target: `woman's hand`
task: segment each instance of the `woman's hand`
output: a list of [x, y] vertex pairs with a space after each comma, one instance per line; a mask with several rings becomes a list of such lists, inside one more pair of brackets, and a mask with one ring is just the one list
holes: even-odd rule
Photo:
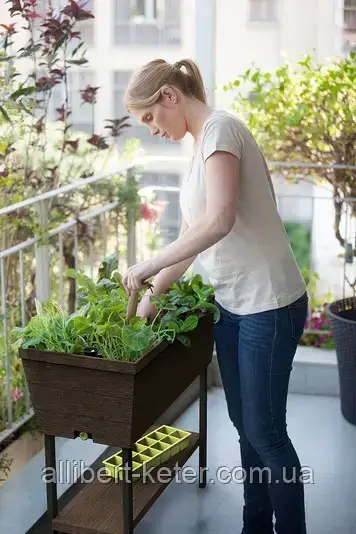
[[157, 310], [155, 306], [150, 302], [150, 295], [149, 294], [145, 295], [144, 295], [138, 305], [136, 315], [143, 319], [146, 318], [149, 320], [154, 319], [157, 313]]
[[129, 295], [131, 291], [138, 291], [142, 289], [147, 286], [147, 280], [158, 273], [159, 269], [155, 266], [152, 260], [146, 260], [130, 267], [125, 275], [123, 279], [123, 283]]

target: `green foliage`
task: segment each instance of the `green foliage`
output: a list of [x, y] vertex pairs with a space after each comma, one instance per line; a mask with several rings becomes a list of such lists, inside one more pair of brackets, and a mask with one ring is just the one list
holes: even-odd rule
[[[54, 302], [43, 303], [36, 300], [36, 308], [37, 314], [31, 318], [30, 324], [23, 328], [19, 327], [15, 327], [14, 331], [15, 335], [22, 335], [31, 332], [31, 336], [22, 344], [23, 348], [27, 348], [34, 346], [41, 348], [45, 348], [50, 351], [67, 352], [68, 350], [77, 351], [83, 351], [83, 339], [77, 336], [77, 330], [74, 324]], [[13, 349], [18, 348], [15, 342]]]
[[74, 313], [67, 315], [53, 302], [43, 304], [37, 303], [37, 313], [24, 328], [14, 328], [17, 340], [13, 345], [13, 349], [24, 348], [34, 348], [67, 353], [84, 354], [85, 347], [95, 347], [103, 358], [125, 361], [135, 361], [147, 351], [165, 340], [172, 342], [176, 339], [186, 346], [190, 346], [189, 333], [196, 328], [202, 313], [214, 313], [214, 320], [218, 319], [218, 310], [212, 302], [213, 287], [203, 284], [201, 276], [197, 275], [190, 280], [181, 280], [174, 284], [167, 293], [156, 297], [151, 297], [156, 306], [157, 314], [151, 323], [136, 316], [129, 320], [127, 318], [128, 297], [117, 269], [118, 256], [114, 254], [103, 262], [99, 269], [97, 278], [93, 280], [79, 271], [72, 269], [66, 271], [67, 276], [75, 278], [78, 286], [78, 307]]
[[153, 297], [150, 297], [150, 301], [154, 304], [157, 310], [157, 316], [163, 321], [170, 321], [180, 316], [190, 312], [200, 312], [204, 311], [213, 313], [215, 322], [219, 320], [219, 309], [211, 302], [214, 294], [214, 290], [212, 286], [203, 283], [201, 275], [197, 274], [189, 279], [181, 279], [172, 285], [168, 293]]
[[307, 290], [310, 301], [308, 318], [306, 322], [305, 329], [300, 344], [304, 346], [312, 346], [317, 348], [334, 349], [335, 345], [330, 322], [327, 311], [328, 304], [333, 300], [332, 294], [327, 294], [322, 298], [318, 296], [317, 285], [320, 278], [317, 272], [311, 272], [309, 268], [305, 267], [301, 271], [307, 287]]
[[319, 279], [319, 274], [314, 272], [312, 273], [309, 268], [305, 267], [300, 269], [308, 290], [309, 296], [314, 296], [316, 295], [317, 287], [317, 283]]
[[284, 221], [284, 226], [286, 230], [289, 240], [290, 244], [295, 256], [300, 269], [304, 269], [309, 267], [310, 253], [310, 244], [311, 234], [310, 230], [306, 225], [292, 221]]
[[308, 293], [310, 300], [311, 308], [314, 309], [319, 308], [324, 305], [325, 302], [331, 302], [334, 298], [332, 294], [328, 293], [323, 296], [319, 296], [318, 291], [318, 282], [320, 279], [319, 273], [310, 271], [310, 268], [305, 267], [301, 269], [301, 272], [306, 284]]
[[[136, 219], [139, 213], [138, 177], [123, 173], [119, 175], [115, 172], [121, 165], [137, 159], [138, 141], [129, 140], [120, 155], [117, 148], [117, 139], [128, 125], [125, 117], [114, 117], [106, 121], [105, 136], [95, 134], [93, 121], [98, 88], [89, 86], [80, 88], [81, 104], [92, 119], [91, 134], [77, 131], [73, 125], [68, 83], [71, 74], [80, 64], [82, 70], [89, 66], [81, 33], [81, 21], [93, 18], [91, 13], [71, 0], [49, 3], [45, 15], [38, 17], [39, 2], [8, 0], [7, 5], [12, 21], [10, 25], [0, 24], [0, 179], [1, 187], [0, 208], [4, 207], [99, 173], [114, 172], [110, 178], [53, 198], [48, 203], [49, 219], [47, 225], [40, 225], [38, 210], [31, 207], [22, 209], [0, 219], [1, 250], [5, 250], [34, 237], [48, 245], [51, 264], [51, 294], [54, 302], [59, 293], [57, 266], [61, 260], [67, 268], [75, 265], [75, 239], [73, 231], [63, 232], [63, 258], [58, 257], [58, 239], [48, 239], [48, 230], [112, 202], [118, 202], [118, 207], [107, 215], [105, 222], [107, 243], [118, 236], [118, 248], [123, 256], [126, 248], [125, 233], [129, 209], [133, 209]], [[22, 363], [12, 349], [12, 330], [22, 324], [19, 284], [20, 262], [18, 254], [13, 254], [5, 261], [6, 277], [6, 312], [7, 340], [4, 332], [0, 331], [0, 431], [6, 428], [8, 421], [7, 392], [12, 399], [12, 420], [17, 421], [26, 411], [24, 390], [25, 384]], [[82, 340], [73, 341], [73, 325], [63, 311], [53, 304], [46, 303], [39, 309], [43, 330], [39, 328], [39, 319], [33, 320], [34, 335], [43, 345], [82, 350]], [[78, 260], [84, 264], [91, 245], [95, 252], [89, 261], [96, 261], [96, 255], [100, 255], [102, 234], [100, 225], [78, 220], [77, 230], [78, 244]], [[25, 289], [25, 323], [36, 312], [33, 301], [36, 294], [34, 250], [24, 251], [23, 266]], [[73, 311], [75, 304], [74, 280], [68, 277], [64, 285], [65, 308]], [[5, 367], [10, 377], [8, 392]], [[16, 33], [20, 34], [20, 41], [13, 38]], [[23, 58], [27, 62], [23, 71]], [[59, 340], [59, 329], [63, 335]]]
[[[6, 429], [8, 418], [8, 412], [9, 406], [7, 400], [7, 392], [6, 369], [8, 365], [8, 369], [10, 378], [9, 383], [9, 393], [11, 401], [11, 409], [12, 417], [14, 421], [18, 420], [25, 412], [26, 407], [25, 398], [25, 379], [21, 360], [17, 355], [9, 353], [7, 363], [0, 359], [0, 432]], [[12, 335], [11, 338], [14, 342], [16, 339], [15, 335]], [[0, 346], [2, 341], [0, 337]]]
[[[250, 68], [235, 80], [225, 86], [225, 90], [231, 90], [234, 94], [233, 109], [245, 120], [268, 159], [281, 161], [355, 165], [356, 159], [356, 51], [351, 51], [348, 56], [337, 58], [325, 64], [316, 64], [308, 54], [294, 65], [287, 61], [273, 72], [264, 72], [258, 68]], [[332, 185], [335, 201], [335, 235], [343, 248], [345, 243], [340, 230], [340, 218], [343, 197], [356, 197], [355, 171], [339, 169], [333, 170], [318, 169], [314, 171], [314, 177], [328, 182]], [[304, 171], [312, 176], [310, 169]], [[280, 167], [278, 172], [285, 172]], [[289, 177], [290, 170], [286, 172]]]
[[260, 68], [249, 69], [236, 80], [225, 87], [237, 92], [233, 108], [243, 115], [261, 146], [268, 157], [295, 160], [304, 160], [336, 164], [338, 155], [344, 154], [347, 163], [348, 156], [353, 161], [355, 154], [355, 146], [348, 146], [349, 154], [344, 153], [344, 142], [354, 140], [356, 109], [356, 53], [352, 52], [347, 56], [333, 61], [328, 64], [316, 65], [309, 54], [295, 65], [287, 62], [273, 72], [262, 72]]
[[[86, 52], [80, 32], [79, 21], [94, 18], [91, 12], [81, 9], [80, 19], [73, 9], [73, 2], [68, 1], [56, 7], [49, 6], [43, 18], [36, 15], [36, 2], [27, 5], [16, 2], [17, 23], [1, 27], [0, 32], [0, 103], [0, 125], [1, 137], [4, 141], [0, 156], [10, 195], [16, 192], [25, 198], [68, 183], [78, 178], [91, 175], [94, 170], [102, 170], [110, 157], [115, 155], [114, 144], [108, 142], [116, 139], [127, 125], [125, 121], [127, 117], [107, 120], [108, 138], [93, 133], [88, 135], [74, 131], [70, 117], [72, 113], [68, 96], [68, 79], [75, 65], [87, 65]], [[93, 109], [97, 99], [97, 87], [82, 87], [80, 103], [88, 108], [88, 117], [94, 117]], [[53, 99], [54, 87], [62, 87], [63, 98], [55, 108]], [[17, 50], [12, 36], [18, 32], [18, 25], [21, 29], [23, 47]], [[29, 72], [21, 73], [17, 70], [25, 56], [29, 66]], [[10, 0], [8, 9], [11, 14], [14, 8]], [[70, 197], [63, 201], [64, 207]]]
[[7, 479], [10, 472], [12, 464], [14, 460], [15, 459], [8, 457], [10, 456], [6, 453], [2, 453], [0, 456], [0, 481], [4, 480], [2, 475], [4, 475]]
[[[312, 307], [310, 316], [307, 321], [305, 330], [300, 343], [305, 346], [310, 346], [327, 349], [335, 349], [335, 345], [331, 325], [327, 311], [328, 301], [317, 306]], [[317, 333], [312, 331], [319, 331]]]
[[[112, 172], [111, 178], [57, 196], [46, 203], [49, 221], [40, 223], [38, 205], [24, 208], [0, 219], [1, 249], [7, 249], [35, 236], [40, 244], [49, 244], [49, 256], [71, 268], [75, 263], [75, 233], [71, 231], [63, 233], [63, 258], [58, 258], [58, 241], [48, 238], [48, 232], [61, 224], [75, 219], [108, 203], [117, 202], [119, 206], [107, 215], [105, 222], [107, 240], [120, 235], [117, 247], [124, 253], [124, 238], [130, 209], [139, 214], [138, 176], [115, 172], [127, 159], [132, 160], [138, 147], [131, 141], [120, 156], [117, 149], [117, 139], [128, 125], [126, 121], [128, 117], [116, 117], [107, 120], [106, 137], [94, 133], [94, 122], [90, 134], [77, 131], [73, 125], [70, 93], [68, 85], [71, 73], [77, 70], [78, 63], [87, 67], [85, 44], [81, 35], [81, 21], [93, 18], [93, 14], [69, 0], [50, 5], [43, 16], [38, 18], [36, 2], [20, 2], [9, 0], [7, 4], [11, 16], [16, 13], [16, 22], [0, 26], [0, 177], [1, 187], [0, 208], [10, 205], [90, 176]], [[6, 290], [7, 309], [14, 309], [19, 306], [18, 284], [19, 256], [13, 253], [6, 263], [7, 292]], [[77, 227], [80, 260], [87, 255], [93, 242], [98, 251], [97, 240], [102, 237], [100, 225], [81, 221]], [[35, 278], [33, 257], [25, 251], [23, 268], [26, 278], [26, 320], [34, 313]], [[80, 92], [81, 104], [93, 120], [99, 87], [83, 86]], [[64, 291], [68, 309], [74, 310], [73, 280], [67, 280]], [[26, 58], [26, 70], [22, 71], [22, 58]], [[15, 33], [21, 33], [20, 42], [14, 39]], [[56, 282], [51, 285], [58, 291]]]

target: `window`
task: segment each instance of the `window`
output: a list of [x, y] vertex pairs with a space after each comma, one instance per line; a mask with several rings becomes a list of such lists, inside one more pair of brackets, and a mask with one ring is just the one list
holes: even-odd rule
[[84, 89], [86, 85], [90, 85], [95, 86], [95, 72], [91, 70], [80, 71], [72, 70], [68, 75], [69, 103], [71, 110], [70, 120], [73, 125], [73, 129], [91, 134], [95, 129], [95, 122], [93, 114], [93, 107], [95, 110], [95, 106], [87, 103], [83, 103], [82, 96], [80, 91]]
[[351, 30], [356, 32], [356, 0], [344, 0], [344, 28], [348, 30]]
[[[86, 20], [77, 22], [78, 32], [79, 30], [81, 34], [81, 38], [85, 43], [86, 45], [90, 46], [94, 44], [94, 23], [95, 19], [91, 18]], [[87, 11], [89, 11], [95, 15], [94, 8], [94, 0], [87, 0], [83, 7]], [[78, 41], [75, 43], [78, 44]]]
[[344, 0], [343, 21], [343, 53], [348, 54], [351, 50], [356, 51], [356, 0]]
[[122, 45], [154, 45], [158, 44], [179, 45], [181, 40], [180, 30], [181, 26], [181, 0], [114, 0], [115, 23], [114, 36], [115, 44]]
[[[128, 83], [131, 76], [132, 72], [127, 70], [120, 70], [113, 73], [114, 77], [113, 84], [113, 118], [117, 119], [127, 115], [127, 112], [124, 106], [123, 100], [125, 91]], [[124, 130], [118, 139], [119, 143], [126, 139], [135, 137], [141, 139], [143, 136], [143, 127], [139, 124], [133, 124], [133, 119], [129, 120], [130, 127]]]
[[[93, 113], [93, 106], [87, 103], [83, 103], [82, 97], [80, 91], [84, 89], [86, 85], [95, 85], [95, 72], [91, 70], [73, 70], [68, 73], [68, 93], [69, 105], [71, 114], [69, 120], [73, 131], [79, 131], [90, 135], [95, 129], [95, 123]], [[51, 119], [55, 120], [58, 116], [56, 109], [61, 107], [65, 102], [65, 92], [64, 85], [62, 84], [54, 87], [52, 91], [51, 100]]]
[[250, 13], [249, 20], [252, 22], [259, 22], [276, 21], [276, 0], [250, 0]]
[[138, 22], [143, 21], [141, 22], [148, 21], [152, 21], [157, 19], [157, 4], [158, 4], [157, 0], [134, 0], [130, 3], [132, 4], [131, 10], [132, 9], [131, 13], [134, 20], [137, 19]]
[[[179, 199], [179, 192], [171, 191], [156, 191], [155, 195], [158, 200], [166, 203], [166, 208], [160, 221], [160, 232], [163, 242], [163, 246], [167, 245], [174, 240], [178, 238], [181, 222], [181, 213]], [[143, 172], [139, 187], [155, 186], [162, 187], [179, 187], [181, 182], [181, 178], [179, 174], [167, 172]]]
[[[159, 136], [155, 136], [151, 134], [148, 126], [140, 123], [133, 117], [130, 117], [129, 123], [131, 126], [125, 130], [125, 132], [119, 137], [119, 142], [131, 138], [139, 138], [143, 145], [158, 145], [167, 146], [167, 143], [173, 143], [173, 141], [165, 140]], [[120, 118], [127, 115], [127, 112], [123, 104], [124, 94], [132, 72], [127, 70], [114, 71], [113, 98], [113, 108], [114, 118]]]

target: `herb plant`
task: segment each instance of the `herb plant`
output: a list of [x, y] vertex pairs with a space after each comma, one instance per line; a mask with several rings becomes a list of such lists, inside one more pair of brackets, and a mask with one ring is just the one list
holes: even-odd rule
[[215, 322], [219, 318], [219, 310], [212, 302], [214, 290], [211, 286], [204, 284], [199, 274], [188, 280], [182, 279], [173, 284], [167, 293], [150, 297], [158, 312], [151, 322], [136, 316], [127, 321], [128, 296], [123, 285], [122, 278], [117, 268], [118, 259], [116, 253], [104, 261], [99, 269], [97, 278], [93, 280], [82, 272], [71, 269], [67, 270], [66, 276], [76, 279], [78, 288], [77, 309], [73, 314], [66, 314], [54, 302], [42, 303], [37, 301], [36, 306], [37, 313], [24, 328], [16, 328], [14, 332], [18, 339], [13, 348], [34, 348], [65, 353], [83, 354], [86, 347], [96, 348], [101, 356], [108, 359], [124, 361], [135, 361], [145, 353], [165, 340], [172, 343], [176, 339], [186, 346], [190, 347], [190, 338], [186, 335], [197, 327], [200, 315], [213, 312]]

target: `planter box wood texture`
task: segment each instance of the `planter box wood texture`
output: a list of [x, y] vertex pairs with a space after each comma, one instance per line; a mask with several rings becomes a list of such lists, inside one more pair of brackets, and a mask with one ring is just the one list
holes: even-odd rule
[[149, 351], [135, 363], [109, 360], [103, 358], [28, 349], [20, 349], [20, 355], [22, 359], [37, 423], [42, 432], [50, 436], [75, 438], [82, 432], [87, 433], [89, 438], [98, 443], [129, 448], [143, 435], [210, 363], [213, 351], [213, 318], [211, 314], [202, 316], [196, 329], [189, 333], [191, 347], [186, 347], [177, 340], [173, 343], [163, 342], [153, 350]]

